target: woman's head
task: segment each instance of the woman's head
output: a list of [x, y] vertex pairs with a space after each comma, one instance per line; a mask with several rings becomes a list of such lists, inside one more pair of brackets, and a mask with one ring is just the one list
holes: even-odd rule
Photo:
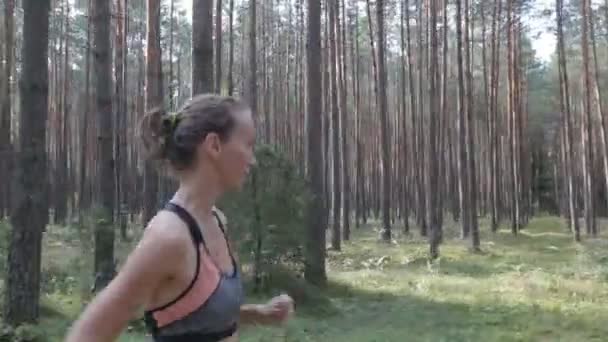
[[[141, 123], [141, 134], [144, 145], [150, 157], [165, 162], [176, 175], [187, 173], [209, 177], [208, 171], [214, 173], [224, 190], [240, 187], [248, 172], [250, 167], [254, 162], [253, 147], [255, 139], [255, 130], [250, 109], [246, 104], [232, 97], [207, 94], [194, 96], [176, 113], [168, 113], [161, 109], [155, 109], [146, 114]], [[203, 174], [204, 169], [207, 174]]]

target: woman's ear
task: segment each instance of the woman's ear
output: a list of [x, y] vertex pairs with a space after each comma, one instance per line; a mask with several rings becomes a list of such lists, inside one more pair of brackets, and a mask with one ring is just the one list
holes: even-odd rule
[[205, 138], [203, 142], [203, 145], [206, 152], [213, 158], [217, 158], [222, 148], [221, 140], [218, 134], [216, 133], [209, 133]]

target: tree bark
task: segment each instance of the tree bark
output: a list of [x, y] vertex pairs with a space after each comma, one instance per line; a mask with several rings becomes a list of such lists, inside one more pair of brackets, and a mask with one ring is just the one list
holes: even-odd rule
[[234, 0], [229, 0], [229, 40], [230, 44], [229, 51], [229, 60], [227, 76], [228, 78], [227, 84], [228, 88], [228, 95], [232, 96], [234, 91], [233, 76], [234, 52], [234, 18], [233, 20], [234, 12]]
[[[147, 0], [147, 13], [146, 54], [145, 89], [145, 102], [144, 106], [146, 111], [151, 110], [163, 104], [162, 75], [160, 33], [160, 0]], [[146, 160], [144, 172], [144, 209], [143, 218], [144, 222], [148, 222], [153, 216], [158, 202], [158, 187], [159, 179], [158, 172], [152, 162]], [[194, 91], [195, 83], [198, 87], [202, 87], [201, 81], [194, 82], [195, 77], [201, 77], [201, 75], [195, 76], [194, 70], [193, 73], [193, 94], [199, 93]], [[193, 52], [193, 69], [199, 70], [200, 66], [200, 61], [194, 61], [194, 49]]]
[[20, 82], [21, 106], [19, 132], [19, 151], [13, 176], [13, 205], [11, 209], [12, 231], [8, 254], [8, 268], [5, 289], [6, 293], [4, 309], [5, 321], [12, 325], [35, 322], [39, 316], [42, 234], [48, 218], [47, 178], [39, 175], [47, 175], [46, 132], [45, 125], [48, 113], [48, 49], [50, 0], [22, 0], [23, 12], [23, 28], [22, 67]]
[[597, 231], [595, 213], [595, 206], [593, 192], [595, 190], [593, 166], [594, 166], [594, 149], [593, 118], [591, 108], [591, 77], [589, 63], [589, 35], [590, 5], [589, 0], [583, 0], [581, 5], [582, 27], [582, 47], [584, 90], [584, 107], [583, 111], [584, 115], [583, 121], [585, 125], [585, 131], [583, 140], [584, 158], [583, 166], [586, 177], [584, 189], [585, 220], [587, 233], [597, 237]]
[[347, 68], [346, 30], [347, 24], [347, 19], [346, 9], [344, 5], [344, 0], [341, 0], [342, 13], [341, 20], [337, 20], [339, 25], [341, 21], [341, 75], [340, 79], [341, 85], [341, 94], [340, 98], [342, 134], [342, 154], [343, 188], [343, 237], [346, 242], [350, 239], [351, 190], [350, 163], [350, 145], [349, 141], [350, 129], [350, 118], [348, 106]]
[[379, 108], [381, 124], [382, 163], [383, 198], [382, 202], [383, 240], [389, 242], [392, 240], [390, 216], [391, 196], [391, 170], [390, 147], [390, 140], [388, 122], [387, 89], [387, 82], [385, 49], [384, 0], [377, 0], [376, 4], [378, 32], [378, 84]]
[[257, 96], [257, 64], [256, 55], [257, 51], [256, 44], [256, 0], [250, 0], [249, 5], [249, 69], [248, 96], [249, 100], [256, 122], [259, 122], [257, 115], [257, 105], [258, 101]]
[[[12, 86], [11, 80], [12, 78], [14, 46], [14, 20], [15, 0], [6, 0], [4, 6], [4, 41], [5, 63], [3, 73], [0, 74], [3, 77], [1, 81], [0, 88], [1, 93], [0, 96], [0, 151], [2, 151], [4, 161], [0, 167], [0, 179], [8, 179], [12, 171], [13, 160], [13, 147], [11, 141], [11, 124], [12, 102], [11, 94]], [[9, 213], [11, 201], [10, 186], [3, 186], [0, 190], [0, 219]]]
[[99, 211], [95, 233], [95, 290], [101, 290], [110, 282], [114, 275], [114, 242], [113, 213], [115, 201], [114, 194], [115, 189], [113, 145], [112, 78], [112, 64], [110, 38], [111, 17], [110, 2], [106, 0], [94, 0], [95, 11], [93, 20], [94, 24], [93, 41], [94, 68], [96, 83], [97, 140], [98, 176], [98, 191], [97, 206]]
[[472, 66], [472, 61], [470, 49], [472, 45], [469, 35], [470, 29], [470, 21], [469, 0], [465, 0], [465, 26], [464, 39], [466, 44], [465, 51], [465, 60], [466, 86], [465, 95], [467, 100], [466, 109], [466, 113], [467, 121], [466, 126], [467, 148], [467, 168], [468, 178], [467, 182], [469, 186], [467, 191], [468, 195], [467, 201], [469, 208], [469, 219], [471, 234], [471, 247], [473, 251], [480, 251], [480, 242], [478, 222], [477, 192], [478, 190], [477, 186], [475, 148], [475, 121], [473, 117], [474, 108], [473, 107], [473, 95], [474, 91], [473, 78], [471, 70]]
[[438, 196], [439, 168], [438, 158], [440, 158], [437, 143], [437, 134], [438, 136], [437, 124], [440, 119], [439, 114], [439, 102], [436, 100], [438, 96], [439, 71], [438, 54], [437, 19], [437, 14], [439, 7], [436, 3], [440, 0], [431, 0], [430, 13], [430, 43], [431, 47], [430, 56], [429, 81], [430, 85], [429, 100], [430, 109], [429, 128], [429, 143], [428, 166], [430, 174], [427, 178], [428, 185], [427, 204], [428, 221], [430, 225], [430, 234], [429, 238], [430, 248], [430, 257], [433, 261], [439, 257], [439, 246], [441, 239], [441, 226], [439, 220]]
[[216, 71], [215, 84], [215, 93], [219, 94], [221, 93], [222, 69], [222, 17], [223, 13], [222, 8], [222, 0], [216, 0], [216, 10], [215, 33], [215, 51], [216, 63], [215, 67]]
[[321, 138], [322, 134], [322, 116], [320, 99], [322, 98], [321, 69], [321, 0], [307, 0], [308, 8], [307, 55], [306, 64], [307, 78], [307, 112], [308, 158], [307, 162], [308, 178], [314, 198], [310, 203], [308, 218], [307, 241], [307, 259], [305, 271], [305, 278], [310, 282], [317, 285], [324, 285], [327, 280], [325, 265], [325, 229], [323, 185], [323, 167], [319, 162], [322, 158]]
[[192, 95], [213, 92], [214, 85], [213, 68], [213, 1], [207, 0], [193, 0], [192, 25], [192, 57], [193, 61], [192, 66]]
[[464, 75], [463, 54], [462, 29], [462, 8], [460, 0], [456, 0], [456, 26], [458, 77], [458, 136], [459, 140], [458, 144], [459, 150], [458, 168], [460, 209], [462, 217], [462, 238], [467, 238], [470, 230], [470, 219], [468, 201], [468, 191], [469, 187], [468, 182], [469, 180], [467, 170], [468, 163], [467, 162], [466, 135], [466, 123], [467, 121], [465, 96], [466, 96]]
[[594, 62], [594, 72], [595, 98], [597, 106], [597, 113], [600, 125], [599, 129], [600, 137], [600, 150], [602, 154], [602, 158], [604, 174], [605, 188], [606, 193], [608, 194], [608, 141], [606, 135], [606, 120], [604, 111], [600, 77], [600, 72], [597, 55], [597, 49], [593, 11], [591, 8], [591, 18], [589, 22], [590, 32], [590, 37], [592, 45], [593, 58]]
[[333, 170], [333, 211], [332, 238], [331, 243], [332, 249], [339, 251], [341, 248], [341, 227], [340, 223], [341, 215], [341, 177], [340, 154], [340, 110], [338, 102], [338, 71], [339, 60], [337, 44], [337, 27], [336, 12], [338, 5], [336, 0], [328, 0], [329, 12], [329, 32], [330, 54], [329, 65], [330, 63], [330, 73], [332, 128]]

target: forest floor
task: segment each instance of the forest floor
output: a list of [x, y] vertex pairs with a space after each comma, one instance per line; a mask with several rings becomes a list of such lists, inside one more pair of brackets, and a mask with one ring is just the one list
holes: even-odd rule
[[[496, 234], [487, 232], [487, 225], [482, 224], [482, 253], [471, 254], [468, 250], [468, 242], [459, 240], [455, 224], [445, 230], [440, 262], [429, 266], [426, 258], [428, 246], [424, 239], [411, 236], [396, 236], [395, 242], [389, 245], [377, 241], [378, 233], [370, 227], [354, 231], [352, 241], [344, 242], [342, 252], [329, 251], [328, 271], [330, 283], [324, 294], [333, 310], [304, 304], [300, 314], [283, 328], [247, 328], [241, 332], [241, 341], [346, 341], [350, 342], [403, 341], [455, 342], [466, 341], [605, 341], [608, 332], [608, 233], [597, 239], [586, 239], [582, 244], [575, 244], [562, 221], [556, 218], [544, 217], [535, 219], [517, 236], [512, 236], [507, 227]], [[74, 296], [55, 294], [44, 297], [44, 317], [40, 326], [53, 341], [60, 341], [67, 327], [80, 308], [80, 302]], [[78, 257], [79, 253], [52, 239], [54, 234], [48, 234], [44, 258], [47, 268], [71, 267], [67, 260]], [[122, 336], [121, 342], [141, 342], [148, 340], [141, 334], [133, 332]]]

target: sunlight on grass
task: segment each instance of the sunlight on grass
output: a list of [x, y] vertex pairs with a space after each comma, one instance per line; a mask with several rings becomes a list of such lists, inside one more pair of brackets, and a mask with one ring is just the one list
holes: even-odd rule
[[[337, 309], [335, 313], [319, 315], [321, 308], [307, 303], [299, 303], [307, 309], [284, 328], [246, 328], [241, 333], [241, 341], [347, 341], [351, 342], [388, 341], [602, 341], [608, 334], [608, 306], [608, 239], [585, 240], [581, 245], [575, 244], [560, 220], [548, 217], [535, 220], [516, 237], [507, 230], [492, 235], [484, 226], [482, 236], [482, 254], [469, 254], [467, 242], [448, 238], [441, 247], [442, 258], [431, 266], [427, 261], [428, 245], [418, 236], [402, 236], [389, 245], [377, 241], [377, 233], [370, 229], [355, 230], [352, 241], [344, 243], [342, 252], [329, 252], [328, 267], [331, 285], [324, 291], [329, 303]], [[52, 335], [66, 327], [66, 318], [76, 314], [79, 303], [59, 297], [51, 296], [45, 300], [58, 308], [43, 324], [54, 327]], [[122, 342], [143, 342], [146, 338], [133, 332], [122, 337]], [[448, 236], [457, 236], [457, 232], [450, 232]]]

